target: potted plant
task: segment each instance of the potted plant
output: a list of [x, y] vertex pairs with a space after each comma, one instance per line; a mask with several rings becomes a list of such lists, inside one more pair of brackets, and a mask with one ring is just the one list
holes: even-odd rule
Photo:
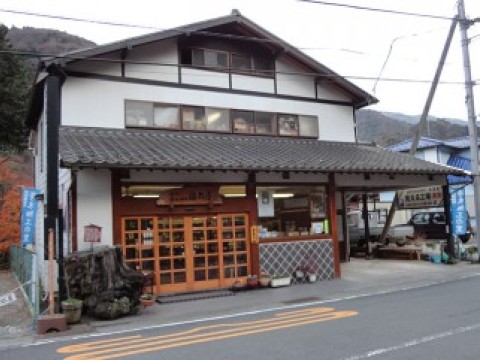
[[478, 262], [479, 260], [479, 258], [477, 250], [477, 246], [473, 245], [473, 246], [467, 248], [466, 251], [466, 259], [469, 261], [474, 262]]
[[271, 287], [276, 287], [289, 286], [291, 283], [291, 276], [289, 275], [280, 275], [278, 276], [273, 276], [271, 280]]
[[71, 324], [79, 322], [82, 314], [83, 300], [69, 297], [65, 300], [61, 302], [62, 311], [66, 318], [68, 324]]
[[149, 293], [145, 293], [140, 296], [140, 302], [144, 307], [153, 305], [155, 301], [155, 297], [153, 294]]
[[250, 288], [256, 288], [259, 284], [259, 280], [257, 275], [248, 275], [247, 278], [247, 287]]
[[307, 278], [308, 282], [313, 283], [317, 281], [318, 266], [314, 258], [310, 256], [307, 261], [306, 265], [303, 268]]
[[264, 287], [268, 287], [270, 284], [271, 280], [271, 276], [269, 273], [265, 272], [261, 272], [259, 278], [259, 282], [260, 286]]

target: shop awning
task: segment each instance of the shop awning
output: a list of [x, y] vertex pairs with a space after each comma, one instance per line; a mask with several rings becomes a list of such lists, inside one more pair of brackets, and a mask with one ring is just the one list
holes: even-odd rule
[[249, 171], [277, 171], [357, 173], [418, 174], [445, 175], [451, 174], [461, 176], [466, 175], [462, 170], [425, 161], [405, 154], [389, 151], [373, 145], [342, 142], [319, 141], [315, 139], [273, 137], [209, 133], [200, 133], [150, 130], [69, 127], [60, 127], [60, 154], [61, 166], [69, 168], [123, 168], [179, 170], [226, 170]]
[[[448, 159], [447, 165], [464, 170], [470, 172], [471, 170], [471, 160], [461, 156], [453, 155]], [[464, 176], [452, 175], [448, 175], [448, 184], [468, 184], [472, 182], [472, 177], [468, 175]]]

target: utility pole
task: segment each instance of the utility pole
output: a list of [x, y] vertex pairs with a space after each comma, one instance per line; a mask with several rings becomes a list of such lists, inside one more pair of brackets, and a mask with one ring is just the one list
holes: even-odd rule
[[466, 19], [465, 13], [464, 0], [458, 0], [458, 15], [460, 26], [463, 61], [465, 81], [465, 93], [466, 91], [465, 102], [467, 107], [468, 117], [468, 124], [470, 145], [471, 161], [471, 170], [473, 177], [474, 197], [475, 213], [477, 225], [477, 252], [480, 252], [480, 238], [478, 234], [478, 228], [480, 217], [480, 183], [478, 157], [477, 128], [476, 117], [474, 107], [473, 84], [471, 77], [471, 70], [469, 50], [468, 46], [469, 42], [467, 34], [467, 29], [475, 22], [480, 20], [480, 19], [470, 20]]
[[[452, 21], [448, 35], [434, 76], [431, 86], [419, 123], [417, 131], [413, 140], [409, 154], [413, 156], [417, 149], [422, 131], [425, 125], [433, 99], [443, 68], [450, 46], [457, 23], [458, 19], [456, 16]], [[387, 219], [385, 224], [379, 241], [383, 243], [386, 238], [396, 210], [398, 202], [398, 194], [396, 193], [392, 202]]]

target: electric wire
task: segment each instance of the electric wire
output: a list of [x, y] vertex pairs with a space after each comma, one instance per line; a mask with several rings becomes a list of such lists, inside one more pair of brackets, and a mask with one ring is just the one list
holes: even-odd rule
[[[69, 55], [59, 55], [39, 53], [25, 51], [7, 50], [0, 50], [0, 54], [11, 54], [21, 56], [31, 57], [40, 59], [47, 57], [52, 57], [58, 60], [67, 60], [74, 61], [74, 60], [105, 63], [121, 64], [140, 65], [145, 65], [169, 68], [191, 68], [200, 70], [228, 71], [229, 67], [221, 68], [217, 67], [213, 69], [206, 66], [196, 66], [177, 64], [148, 61], [140, 61], [93, 57], [87, 58]], [[266, 75], [278, 74], [292, 76], [313, 76], [319, 78], [334, 79], [332, 78], [359, 80], [374, 81], [378, 79], [382, 81], [389, 82], [418, 83], [431, 83], [431, 80], [416, 79], [408, 78], [384, 78], [354, 75], [340, 75], [335, 73], [327, 74], [316, 72], [307, 72], [268, 70], [257, 71]], [[441, 81], [440, 84], [451, 85], [464, 85], [464, 81]], [[209, 77], [222, 76], [222, 75], [211, 72], [208, 74], [196, 74], [200, 77], [211, 76]], [[156, 73], [153, 71], [142, 71], [146, 73]]]

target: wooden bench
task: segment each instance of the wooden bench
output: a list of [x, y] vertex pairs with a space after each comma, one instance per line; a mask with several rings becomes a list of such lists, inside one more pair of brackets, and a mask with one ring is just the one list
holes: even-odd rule
[[421, 260], [422, 248], [415, 248], [393, 247], [385, 247], [376, 249], [380, 258], [390, 259], [409, 260]]

